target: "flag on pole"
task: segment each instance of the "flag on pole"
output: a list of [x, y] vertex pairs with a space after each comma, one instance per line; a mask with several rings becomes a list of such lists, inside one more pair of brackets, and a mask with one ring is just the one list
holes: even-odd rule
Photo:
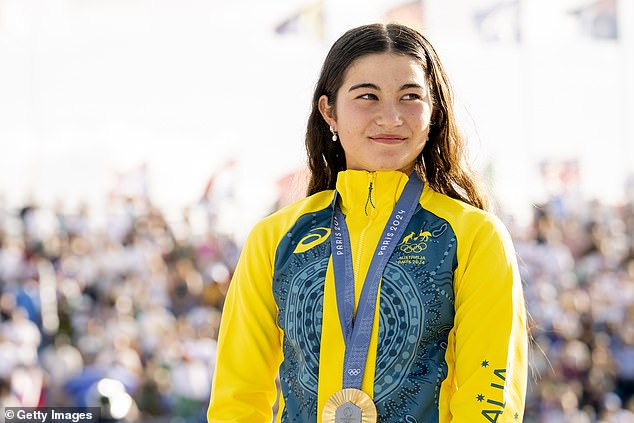
[[617, 0], [599, 0], [589, 3], [586, 1], [579, 1], [579, 6], [569, 10], [569, 14], [575, 18], [577, 22], [580, 34], [598, 40], [618, 40]]
[[304, 35], [322, 40], [325, 40], [325, 25], [324, 12], [325, 0], [318, 0], [304, 6], [281, 21], [275, 28], [276, 34], [285, 36], [292, 35]]

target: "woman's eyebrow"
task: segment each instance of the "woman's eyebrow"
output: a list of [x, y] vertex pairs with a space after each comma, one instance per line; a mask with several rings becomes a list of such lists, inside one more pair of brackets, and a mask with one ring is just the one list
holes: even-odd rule
[[413, 88], [417, 89], [421, 89], [424, 90], [424, 87], [419, 84], [415, 83], [407, 83], [409, 84], [404, 84], [401, 88], [401, 90], [405, 90]]
[[370, 83], [361, 83], [351, 86], [348, 91], [349, 92], [350, 92], [357, 89], [368, 88], [375, 90], [380, 91], [380, 89], [376, 84]]
[[[359, 89], [372, 89], [377, 91], [381, 91], [379, 87], [375, 84], [371, 83], [359, 83], [361, 84], [356, 84], [350, 87], [348, 91], [350, 92]], [[424, 87], [419, 84], [415, 83], [408, 83], [401, 86], [400, 91], [414, 88], [415, 89], [419, 89], [424, 90]]]

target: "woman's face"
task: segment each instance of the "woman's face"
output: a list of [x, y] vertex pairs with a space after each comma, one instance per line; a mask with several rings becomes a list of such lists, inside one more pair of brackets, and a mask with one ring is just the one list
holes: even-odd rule
[[389, 53], [378, 53], [363, 56], [353, 62], [346, 72], [343, 83], [338, 92], [335, 108], [328, 104], [328, 97], [322, 96], [319, 101], [319, 108], [323, 117], [337, 133], [345, 153], [347, 168], [372, 171], [385, 170], [400, 170], [408, 174], [413, 170], [416, 158], [421, 152], [427, 140], [432, 109], [427, 82], [422, 68], [419, 62], [411, 56]]

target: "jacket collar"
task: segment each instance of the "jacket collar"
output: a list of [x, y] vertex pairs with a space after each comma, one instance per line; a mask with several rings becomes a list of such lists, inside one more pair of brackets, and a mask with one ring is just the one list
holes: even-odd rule
[[377, 171], [371, 172], [363, 170], [347, 170], [338, 173], [336, 188], [340, 196], [340, 205], [344, 214], [357, 214], [374, 215], [377, 211], [390, 213], [395, 205], [409, 179], [408, 175], [399, 171]]

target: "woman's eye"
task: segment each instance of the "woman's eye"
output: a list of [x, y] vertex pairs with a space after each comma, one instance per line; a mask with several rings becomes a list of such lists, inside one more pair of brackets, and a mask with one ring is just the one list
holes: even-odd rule
[[403, 97], [404, 100], [416, 100], [421, 98], [422, 97], [418, 94], [414, 93], [408, 93], [409, 94], [405, 94]]
[[370, 100], [375, 100], [379, 98], [374, 94], [370, 93], [366, 93], [361, 95], [357, 98]]

